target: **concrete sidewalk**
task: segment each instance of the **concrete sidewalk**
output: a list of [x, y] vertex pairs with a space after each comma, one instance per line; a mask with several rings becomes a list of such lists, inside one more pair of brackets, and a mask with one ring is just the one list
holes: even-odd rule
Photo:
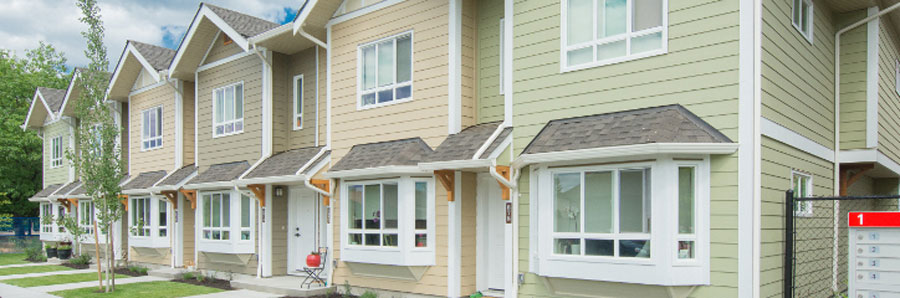
[[[91, 287], [97, 287], [99, 283], [95, 280], [93, 281], [83, 282], [63, 284], [44, 286], [29, 288], [31, 290], [47, 293], [52, 292], [73, 289]], [[163, 281], [167, 279], [150, 276], [142, 276], [140, 277], [132, 277], [120, 279], [116, 279], [116, 285], [120, 285], [133, 283], [157, 281]]]
[[12, 275], [8, 275], [0, 276], [0, 280], [4, 280], [22, 278], [35, 277], [55, 275], [76, 274], [81, 273], [85, 273], [96, 272], [96, 269], [72, 269], [74, 270], [57, 271], [37, 273], [32, 273]]
[[0, 297], [18, 297], [41, 298], [59, 298], [59, 297], [30, 289], [26, 288], [22, 288], [10, 285], [0, 283]]
[[187, 298], [275, 298], [282, 297], [283, 295], [260, 292], [250, 290], [242, 289], [227, 291], [216, 293], [207, 294], [192, 296], [184, 297]]
[[23, 267], [37, 266], [50, 265], [58, 265], [63, 263], [56, 259], [52, 259], [54, 260], [48, 260], [47, 262], [37, 263], [14, 264], [10, 265], [6, 265], [0, 266], [0, 269], [6, 268]]

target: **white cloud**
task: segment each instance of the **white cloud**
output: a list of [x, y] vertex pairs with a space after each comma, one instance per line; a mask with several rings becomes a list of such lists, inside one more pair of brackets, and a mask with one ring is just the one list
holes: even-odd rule
[[[80, 12], [73, 1], [47, 0], [2, 0], [0, 4], [0, 48], [14, 50], [18, 56], [24, 56], [24, 50], [37, 47], [39, 41], [44, 41], [52, 44], [65, 53], [70, 65], [75, 66], [87, 65], [87, 60], [84, 56], [85, 42], [80, 32], [87, 27], [79, 22]], [[126, 0], [117, 1], [108, 0], [100, 0], [101, 14], [106, 30], [105, 42], [107, 46], [110, 68], [114, 68], [127, 39], [160, 45], [166, 45], [164, 38], [168, 38], [168, 43], [176, 46], [199, 6], [199, 1], [164, 0], [158, 1]], [[213, 0], [206, 2], [276, 22], [281, 22], [285, 17], [285, 8], [297, 9], [303, 0]]]

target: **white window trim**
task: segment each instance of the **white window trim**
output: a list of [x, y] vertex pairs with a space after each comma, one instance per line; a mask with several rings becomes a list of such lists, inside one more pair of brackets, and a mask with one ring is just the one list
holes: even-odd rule
[[[648, 162], [627, 162], [597, 166], [586, 166], [558, 164], [537, 165], [532, 180], [537, 196], [532, 211], [537, 220], [530, 227], [530, 233], [536, 238], [530, 253], [535, 263], [530, 271], [541, 276], [602, 281], [672, 286], [705, 285], [710, 284], [709, 247], [710, 186], [709, 156], [671, 156], [665, 155]], [[612, 168], [638, 168], [650, 165], [651, 221], [651, 254], [649, 259], [591, 256], [553, 255], [553, 205], [552, 174], [556, 172], [567, 172], [583, 170], [600, 170]], [[695, 259], [677, 260], [678, 236], [677, 190], [678, 166], [696, 166], [695, 217]]]
[[[304, 74], [299, 74], [294, 76], [292, 81], [293, 89], [293, 94], [292, 103], [293, 108], [292, 112], [293, 118], [291, 119], [292, 123], [293, 130], [299, 130], [303, 128], [303, 122], [306, 120], [303, 116], [304, 111], [303, 107], [304, 103], [304, 89], [302, 85], [305, 83]], [[299, 99], [299, 115], [297, 111], [298, 107], [298, 97]], [[299, 123], [296, 121], [299, 116], [301, 120]], [[298, 79], [301, 80], [301, 84], [297, 84]]]
[[[802, 36], [811, 44], [813, 44], [814, 38], [814, 26], [815, 8], [814, 4], [812, 0], [792, 0], [791, 5], [791, 13], [790, 17], [792, 25], [798, 32]], [[806, 17], [809, 19], [808, 24], [807, 33], [804, 33], [802, 29], [800, 24], [793, 19], [795, 10], [798, 8], [793, 4], [797, 3], [794, 1], [801, 1], [806, 3], [809, 7], [809, 11]]]
[[[412, 101], [415, 95], [413, 83], [415, 82], [415, 40], [413, 30], [408, 30], [397, 34], [373, 41], [361, 44], [357, 48], [357, 110], [363, 110], [380, 107]], [[364, 92], [363, 88], [362, 63], [362, 49], [368, 46], [377, 44], [384, 41], [398, 38], [405, 35], [409, 35], [410, 39], [410, 79], [408, 83], [396, 83], [396, 60], [393, 68], [395, 83], [386, 86], [376, 87], [370, 91], [376, 93], [376, 102], [369, 105], [363, 105], [362, 98]], [[381, 103], [377, 103], [377, 93], [389, 89], [395, 89], [406, 86], [410, 86], [410, 96], [399, 100], [395, 99], [389, 102]], [[396, 40], [393, 45], [396, 52]], [[377, 84], [377, 70], [376, 72], [376, 86]]]
[[[212, 121], [211, 131], [213, 138], [226, 137], [243, 133], [247, 123], [244, 121], [245, 111], [244, 107], [246, 104], [246, 89], [243, 81], [244, 80], [229, 84], [213, 89], [211, 93], [212, 105], [212, 112], [211, 123]], [[223, 90], [230, 87], [234, 87], [240, 85], [242, 88], [242, 104], [241, 109], [242, 113], [242, 117], [233, 119], [227, 122], [223, 120], [221, 124], [242, 122], [241, 130], [235, 130], [229, 133], [216, 134], [216, 112], [217, 106], [215, 94], [217, 90]], [[224, 115], [224, 109], [223, 111], [223, 117]]]
[[[78, 223], [79, 227], [89, 232], [84, 236], [89, 236], [93, 235], [94, 231], [93, 226], [93, 221], [96, 220], [96, 212], [93, 206], [92, 201], [88, 200], [79, 200], [77, 208], [78, 214]], [[83, 218], [84, 214], [83, 213], [85, 208], [90, 208], [91, 217], [91, 221], [86, 224], [83, 222]]]
[[[257, 223], [256, 218], [257, 200], [250, 196], [250, 239], [246, 240], [240, 240], [241, 224], [241, 200], [242, 192], [231, 190], [219, 190], [217, 191], [206, 191], [198, 193], [198, 205], [195, 211], [195, 217], [197, 220], [195, 226], [195, 237], [197, 244], [196, 249], [199, 251], [230, 254], [238, 254], [255, 253], [255, 248]], [[230, 235], [228, 240], [220, 240], [204, 239], [202, 234], [203, 228], [203, 196], [217, 193], [226, 193], [230, 194], [230, 198], [229, 202], [230, 206], [230, 226], [229, 231]]]
[[[655, 28], [645, 29], [639, 32], [630, 32], [632, 25], [632, 9], [631, 4], [633, 0], [628, 0], [626, 10], [628, 14], [626, 17], [627, 28], [625, 33], [616, 36], [600, 39], [596, 39], [596, 33], [591, 35], [595, 38], [590, 41], [583, 43], [569, 46], [567, 42], [567, 35], [568, 29], [567, 20], [567, 14], [568, 0], [562, 0], [561, 6], [560, 57], [560, 72], [563, 73], [602, 66], [609, 65], [661, 55], [668, 54], [668, 4], [669, 0], [663, 0], [662, 24], [660, 28]], [[610, 43], [616, 40], [624, 39], [628, 45], [626, 52], [630, 50], [630, 38], [661, 32], [662, 43], [660, 49], [599, 61], [595, 59], [591, 62], [572, 66], [568, 66], [568, 60], [567, 51], [602, 44]], [[596, 51], [592, 51], [592, 56], [596, 59]], [[593, 0], [594, 6], [596, 6], [597, 0]], [[592, 30], [596, 30], [596, 24], [594, 24]], [[594, 17], [594, 23], [596, 23], [596, 17]], [[596, 9], [592, 10], [596, 13]]]
[[[435, 266], [435, 246], [436, 242], [435, 225], [435, 180], [431, 177], [421, 177], [401, 176], [401, 178], [346, 181], [341, 180], [341, 217], [342, 221], [340, 233], [341, 255], [343, 261], [400, 266]], [[349, 185], [383, 183], [390, 183], [393, 182], [398, 183], [398, 247], [366, 246], [352, 246], [348, 244], [349, 228]], [[415, 247], [415, 186], [415, 182], [428, 182], [427, 192], [428, 200], [427, 247]]]
[[[40, 240], [47, 241], [51, 241], [55, 239], [56, 228], [55, 225], [55, 220], [53, 220], [53, 212], [54, 206], [50, 203], [43, 202], [40, 204], [41, 208], [41, 216], [40, 227], [41, 225], [40, 234]], [[42, 222], [47, 215], [51, 218], [51, 223], [46, 225]], [[44, 208], [47, 208], [46, 212], [44, 212]], [[45, 227], [48, 231], [44, 231]]]
[[[808, 195], [811, 196], [813, 195], [814, 185], [813, 180], [813, 176], [807, 173], [795, 170], [791, 170], [790, 183], [790, 189], [793, 189], [795, 182], [795, 176], [801, 176], [807, 178], [807, 184], [806, 186], [809, 191]], [[805, 210], [801, 208], [794, 212], [794, 215], [800, 217], [809, 217], [813, 216], [813, 201], [795, 201], [795, 204], [802, 204], [806, 206]], [[802, 205], [794, 205], [799, 207]]]
[[[51, 138], [51, 144], [50, 167], [52, 169], [59, 168], [63, 166], [63, 139], [62, 135]], [[59, 156], [55, 156], [58, 149]]]
[[[161, 238], [158, 233], [159, 227], [159, 221], [157, 217], [159, 212], [159, 200], [166, 201], [167, 215], [168, 229], [171, 229], [171, 206], [166, 199], [156, 196], [135, 196], [129, 198], [128, 226], [129, 228], [128, 233], [129, 237], [128, 242], [129, 246], [138, 247], [164, 248], [170, 246], [169, 237], [172, 234], [167, 231], [167, 236]], [[149, 223], [145, 223], [144, 227], [149, 230], [149, 236], [137, 236], [132, 234], [131, 227], [135, 227], [137, 223], [133, 219], [131, 213], [136, 204], [132, 203], [137, 199], [148, 199], [150, 203]]]
[[[165, 127], [164, 121], [162, 119], [165, 113], [163, 105], [158, 105], [141, 111], [141, 152], [150, 151], [160, 149], [164, 147], [163, 137], [164, 135], [163, 131]], [[160, 111], [160, 119], [158, 119], [160, 128], [159, 135], [155, 137], [144, 136], [144, 123], [145, 112], [157, 109], [161, 110]], [[155, 147], [145, 148], [144, 146], [144, 142], [153, 140], [159, 140], [159, 145]]]
[[506, 75], [505, 70], [505, 19], [500, 17], [499, 24], [499, 69], [498, 73], [499, 81], [498, 87], [500, 96], [505, 94], [505, 83], [504, 83]]

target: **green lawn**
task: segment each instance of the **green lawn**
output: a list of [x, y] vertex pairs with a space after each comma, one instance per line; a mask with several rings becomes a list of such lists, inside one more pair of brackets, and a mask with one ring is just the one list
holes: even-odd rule
[[39, 266], [28, 266], [20, 267], [0, 268], [0, 276], [9, 275], [35, 273], [51, 272], [55, 271], [74, 270], [74, 269], [67, 267], [56, 265], [41, 265]]
[[[93, 281], [97, 281], [98, 274], [94, 272], [90, 273], [65, 274], [46, 276], [12, 279], [0, 281], [0, 282], [20, 287], [32, 287], [53, 285]], [[127, 278], [131, 276], [119, 274], [116, 275], [116, 279]]]
[[24, 253], [5, 253], [0, 255], [0, 266], [9, 265], [20, 264], [24, 264], [29, 262], [25, 260], [26, 256]]
[[146, 298], [167, 298], [182, 297], [221, 292], [224, 290], [219, 289], [189, 284], [167, 281], [157, 281], [153, 282], [145, 282], [117, 285], [114, 293], [97, 293], [98, 288], [94, 287], [82, 288], [55, 292], [49, 293], [65, 298], [91, 298], [95, 297], [102, 298], [116, 298], [120, 297], [125, 298], [137, 297]]

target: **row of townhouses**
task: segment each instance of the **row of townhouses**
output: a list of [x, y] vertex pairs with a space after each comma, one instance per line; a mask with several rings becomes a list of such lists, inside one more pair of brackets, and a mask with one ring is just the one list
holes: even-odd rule
[[[108, 95], [122, 129], [121, 147], [129, 175], [122, 185], [127, 218], [116, 232], [116, 257], [150, 265], [269, 277], [302, 274], [308, 254], [322, 251], [328, 286], [350, 284], [355, 291], [374, 291], [388, 297], [460, 297], [479, 292], [496, 297], [770, 297], [783, 294], [783, 255], [784, 191], [791, 189], [803, 196], [839, 194], [897, 194], [900, 183], [900, 13], [879, 13], [896, 2], [891, 0], [560, 0], [427, 0], [307, 0], [294, 21], [281, 25], [215, 5], [201, 4], [176, 50], [129, 40], [110, 77]], [[43, 137], [43, 189], [31, 200], [41, 202], [41, 216], [75, 215], [88, 227], [92, 224], [91, 204], [63, 151], [76, 150], [74, 103], [79, 98], [78, 70], [67, 90], [37, 88], [25, 127]], [[65, 230], [52, 224], [42, 227], [41, 239], [50, 243], [65, 238]], [[798, 217], [833, 206], [801, 202], [794, 211]], [[818, 273], [830, 296], [831, 267]], [[851, 183], [839, 177], [858, 172]], [[92, 254], [93, 243], [80, 249]]]

